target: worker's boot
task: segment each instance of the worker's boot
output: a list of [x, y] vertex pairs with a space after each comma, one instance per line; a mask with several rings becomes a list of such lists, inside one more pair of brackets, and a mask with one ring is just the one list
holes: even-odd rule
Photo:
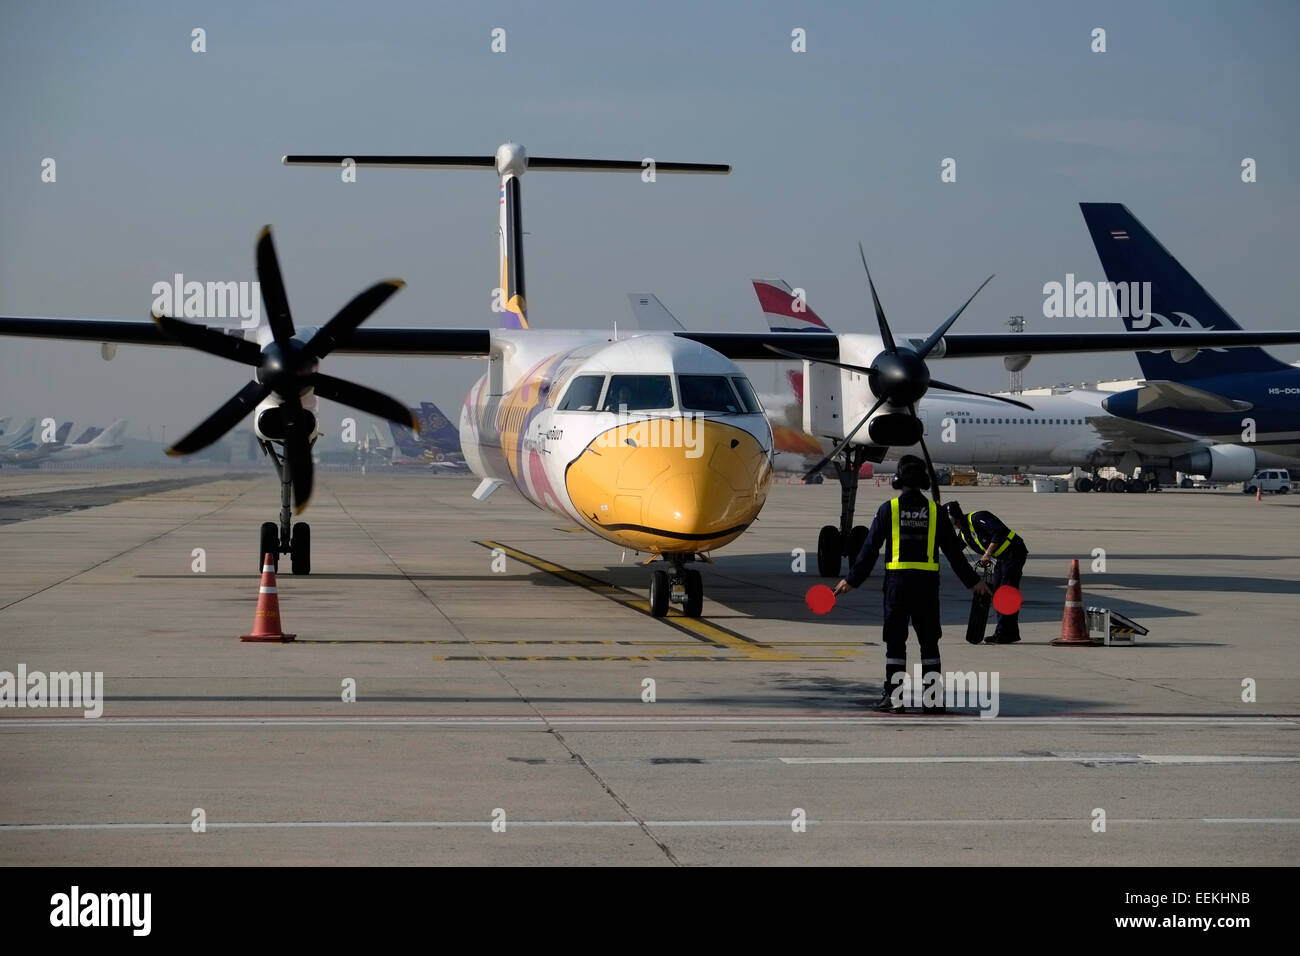
[[1018, 615], [1001, 618], [987, 642], [985, 643], [1004, 644], [1017, 643], [1021, 640], [1018, 625]]
[[932, 659], [926, 659], [922, 661], [922, 668], [923, 672], [921, 694], [922, 708], [923, 714], [941, 714], [946, 712], [941, 659], [936, 657]]
[[906, 659], [896, 660], [886, 659], [885, 681], [880, 700], [873, 707], [877, 712], [899, 714], [907, 713], [905, 707], [899, 702], [904, 698], [901, 689], [901, 681], [906, 675]]

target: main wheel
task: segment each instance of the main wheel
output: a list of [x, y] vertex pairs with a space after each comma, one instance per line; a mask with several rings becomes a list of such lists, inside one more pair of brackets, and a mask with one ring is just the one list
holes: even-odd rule
[[1090, 479], [1086, 477], [1081, 477], [1075, 480], [1075, 491], [1082, 493], [1086, 493], [1092, 491], [1092, 483]]
[[293, 525], [291, 537], [291, 570], [296, 575], [309, 575], [311, 571], [311, 549], [310, 526], [304, 522]]
[[650, 612], [653, 617], [665, 617], [669, 605], [670, 587], [667, 573], [661, 570], [655, 570], [652, 574], [649, 592], [649, 602]]
[[263, 568], [266, 555], [270, 554], [272, 558], [272, 566], [278, 568], [279, 544], [279, 532], [278, 525], [273, 522], [266, 522], [261, 525], [260, 540], [257, 568], [260, 573]]
[[1147, 491], [1147, 487], [1146, 483], [1140, 480], [1134, 479], [1126, 482], [1126, 491], [1133, 493], [1142, 493]]
[[869, 528], [860, 525], [852, 528], [848, 541], [847, 557], [850, 564], [855, 561], [863, 548], [869, 535]]
[[1194, 483], [1192, 479], [1184, 476], [1181, 480], [1179, 484], [1180, 488], [1185, 489], [1189, 489], [1193, 487]]
[[1106, 479], [1099, 477], [1093, 478], [1093, 492], [1106, 492], [1108, 489], [1108, 483]]
[[702, 611], [703, 595], [703, 588], [702, 577], [699, 572], [693, 569], [685, 569], [683, 573], [685, 589], [685, 598], [683, 604], [683, 615], [693, 618], [699, 617]]
[[819, 534], [817, 549], [817, 557], [818, 573], [824, 577], [837, 577], [840, 573], [843, 554], [843, 545], [842, 536], [838, 527], [827, 525], [822, 528]]
[[1108, 484], [1108, 491], [1114, 493], [1122, 493], [1128, 490], [1126, 481], [1121, 477], [1111, 478]]

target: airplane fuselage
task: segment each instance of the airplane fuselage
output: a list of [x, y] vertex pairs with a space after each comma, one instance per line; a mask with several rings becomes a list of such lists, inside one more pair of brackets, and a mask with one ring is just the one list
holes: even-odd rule
[[[467, 463], [476, 475], [508, 484], [531, 503], [581, 525], [604, 538], [632, 550], [671, 555], [708, 552], [734, 540], [758, 516], [771, 481], [772, 433], [741, 370], [732, 362], [704, 346], [669, 335], [648, 333], [614, 341], [607, 332], [496, 331], [488, 371], [473, 387], [460, 410], [461, 441]], [[711, 388], [721, 401], [697, 401], [689, 393]]]

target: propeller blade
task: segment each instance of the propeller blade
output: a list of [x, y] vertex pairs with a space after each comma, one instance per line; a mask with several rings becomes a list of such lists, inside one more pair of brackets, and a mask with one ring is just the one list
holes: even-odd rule
[[168, 455], [176, 456], [189, 454], [208, 446], [225, 434], [270, 393], [270, 388], [256, 381], [252, 381], [201, 424], [167, 450]]
[[860, 256], [867, 275], [868, 281], [882, 341], [887, 352], [892, 353], [896, 352], [896, 346], [873, 283], [865, 257], [865, 253], [861, 243], [859, 243]]
[[982, 393], [946, 383], [931, 379], [929, 386], [932, 389], [937, 389], [971, 395], [995, 400], [1023, 408], [1030, 411], [1034, 410], [1032, 406], [1021, 401], [998, 395]]
[[387, 279], [367, 289], [356, 296], [322, 327], [316, 333], [306, 347], [306, 352], [320, 359], [325, 358], [336, 346], [362, 323], [392, 295], [404, 287], [405, 283], [399, 279]]
[[254, 343], [243, 338], [225, 334], [217, 330], [189, 323], [170, 317], [151, 314], [152, 319], [168, 337], [180, 343], [204, 352], [255, 367], [260, 366], [262, 359], [261, 349]]
[[[941, 501], [937, 477], [930, 454], [924, 439], [923, 430], [919, 437], [919, 443], [927, 469], [931, 487], [931, 492], [934, 502], [938, 505]], [[915, 419], [916, 416], [915, 405], [909, 405], [909, 410]]]
[[285, 458], [289, 468], [294, 497], [295, 513], [300, 513], [305, 509], [312, 494], [314, 478], [311, 451], [310, 431], [307, 426], [306, 415], [295, 397], [291, 402], [287, 400], [281, 405], [281, 412], [284, 417], [285, 438], [284, 436]]
[[806, 473], [805, 480], [809, 479], [837, 457], [852, 441], [856, 434], [867, 421], [885, 402], [886, 398], [880, 398], [867, 412], [839, 444], [815, 466]]
[[808, 361], [832, 366], [869, 375], [876, 375], [875, 370], [871, 368], [803, 355], [764, 342], [764, 347], [772, 352], [791, 359]]
[[320, 373], [315, 373], [308, 379], [318, 395], [418, 431], [418, 423], [409, 409], [396, 399], [368, 387]]
[[295, 331], [272, 237], [271, 225], [266, 225], [259, 236], [256, 249], [256, 262], [262, 298], [266, 309], [266, 315], [274, 340], [282, 345], [292, 338]]
[[992, 279], [995, 275], [990, 275], [960, 307], [924, 342], [918, 354], [922, 359], [934, 348], [942, 337], [949, 329], [960, 315], [975, 297]]

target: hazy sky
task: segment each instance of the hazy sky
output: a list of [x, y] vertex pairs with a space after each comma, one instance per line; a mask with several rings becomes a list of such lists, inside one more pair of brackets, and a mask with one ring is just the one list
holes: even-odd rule
[[[834, 328], [863, 331], [873, 324], [855, 244], [862, 239], [895, 330], [928, 333], [990, 272], [998, 273], [954, 331], [1002, 331], [1007, 315], [1025, 314], [1033, 331], [1117, 329], [1119, 320], [1042, 319], [1043, 283], [1103, 276], [1076, 203], [1123, 201], [1247, 328], [1300, 326], [1287, 286], [1300, 256], [1297, 112], [1299, 5], [1282, 3], [600, 3], [77, 3], [4, 1], [0, 12], [0, 314], [146, 319], [158, 280], [253, 280], [253, 242], [261, 225], [273, 222], [292, 306], [300, 325], [319, 324], [363, 286], [392, 275], [409, 284], [371, 319], [371, 325], [495, 326], [497, 181], [489, 171], [362, 170], [351, 185], [330, 169], [287, 169], [282, 153], [489, 153], [509, 139], [538, 154], [733, 163], [731, 177], [605, 176], [532, 172], [523, 180], [530, 316], [535, 328], [627, 325], [626, 291], [654, 291], [688, 326], [739, 330], [763, 327], [749, 279], [778, 276], [807, 289], [810, 303]], [[172, 438], [205, 416], [247, 381], [244, 368], [183, 350], [124, 348], [106, 364], [94, 344], [0, 340], [0, 415], [71, 417], [83, 424], [130, 416], [132, 436], [165, 424]], [[476, 360], [336, 358], [327, 369], [389, 391], [410, 403], [431, 398], [453, 411], [482, 367]], [[1138, 375], [1136, 360], [1129, 355], [1033, 361], [1026, 384]], [[1001, 361], [943, 363], [942, 378], [977, 388], [1005, 387]], [[1257, 159], [1258, 183], [1241, 183], [1241, 158]], [[1106, 29], [1107, 53], [1090, 52], [1092, 28]], [[943, 158], [957, 159], [957, 182], [939, 181]], [[792, 29], [806, 29], [807, 53], [791, 52]], [[56, 159], [57, 182], [41, 182], [43, 158]], [[506, 53], [491, 52], [491, 30], [506, 30]], [[205, 29], [207, 52], [191, 52], [193, 28]]]

